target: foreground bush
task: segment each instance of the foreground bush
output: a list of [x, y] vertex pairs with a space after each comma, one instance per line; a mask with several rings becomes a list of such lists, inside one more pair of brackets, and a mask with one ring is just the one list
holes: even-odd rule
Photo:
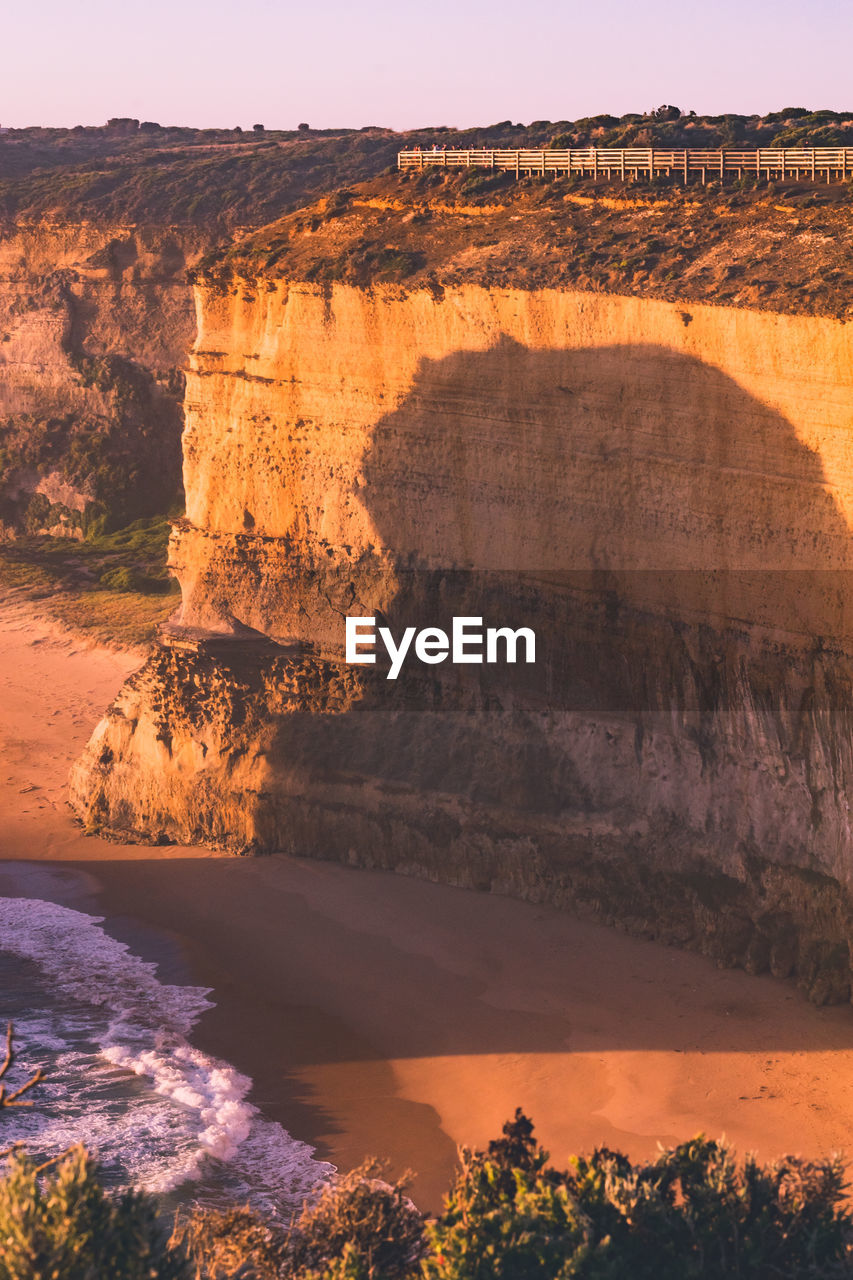
[[790, 1157], [763, 1167], [750, 1158], [738, 1163], [727, 1146], [698, 1137], [646, 1163], [634, 1163], [620, 1153], [602, 1149], [557, 1171], [534, 1137], [532, 1123], [520, 1111], [486, 1152], [462, 1150], [460, 1167], [440, 1217], [426, 1223], [398, 1186], [378, 1182], [368, 1166], [327, 1187], [313, 1206], [307, 1206], [289, 1233], [276, 1234], [250, 1213], [228, 1230], [227, 1215], [195, 1214], [198, 1242], [207, 1234], [207, 1249], [191, 1248], [199, 1280], [547, 1280], [824, 1280], [853, 1275], [853, 1218], [847, 1208], [843, 1166], [839, 1160], [811, 1163]]
[[43, 1172], [21, 1152], [10, 1153], [5, 1176], [0, 1181], [0, 1280], [184, 1280], [190, 1275], [180, 1254], [167, 1244], [156, 1216], [156, 1204], [149, 1196], [130, 1190], [112, 1199], [97, 1181], [95, 1164], [81, 1146], [64, 1155], [52, 1173]]
[[282, 1274], [287, 1251], [287, 1235], [278, 1224], [265, 1221], [261, 1215], [247, 1208], [235, 1208], [224, 1211], [197, 1208], [187, 1213], [178, 1213], [170, 1245], [186, 1253], [190, 1260], [192, 1280], [278, 1280]]
[[284, 1276], [325, 1280], [359, 1280], [364, 1277], [398, 1280], [421, 1274], [419, 1264], [425, 1250], [423, 1217], [406, 1196], [404, 1181], [390, 1185], [378, 1178], [380, 1165], [368, 1163], [324, 1189], [316, 1203], [305, 1207], [293, 1230]]
[[528, 1280], [562, 1280], [569, 1277], [611, 1280], [727, 1280], [731, 1277], [805, 1279], [853, 1275], [853, 1219], [847, 1207], [843, 1164], [837, 1159], [814, 1164], [791, 1157], [762, 1167], [750, 1158], [739, 1164], [726, 1146], [700, 1137], [664, 1153], [648, 1164], [634, 1164], [622, 1154], [600, 1149], [588, 1158], [574, 1158], [565, 1173], [549, 1167], [547, 1153], [533, 1140], [531, 1123], [519, 1112], [486, 1154], [462, 1151], [462, 1164], [442, 1215], [429, 1228], [430, 1251], [423, 1268], [430, 1280]]
[[389, 1184], [378, 1177], [382, 1167], [372, 1160], [323, 1188], [315, 1200], [306, 1204], [288, 1231], [246, 1209], [223, 1212], [199, 1209], [178, 1221], [171, 1243], [186, 1250], [193, 1263], [195, 1280], [366, 1280], [404, 1280], [421, 1275], [419, 1264], [426, 1247], [423, 1217], [405, 1194], [405, 1183]]
[[[324, 1187], [287, 1229], [245, 1208], [220, 1212], [197, 1209], [178, 1218], [170, 1241], [165, 1239], [154, 1199], [132, 1190], [110, 1197], [98, 1183], [95, 1164], [81, 1146], [40, 1167], [18, 1149], [8, 1149], [6, 1173], [0, 1177], [0, 1280], [574, 1280], [822, 1280], [853, 1275], [853, 1215], [847, 1205], [845, 1170], [839, 1158], [814, 1163], [791, 1157], [763, 1166], [750, 1157], [739, 1163], [725, 1145], [698, 1137], [642, 1164], [604, 1148], [571, 1160], [567, 1171], [556, 1170], [534, 1136], [532, 1122], [519, 1111], [485, 1152], [462, 1149], [458, 1171], [440, 1216], [427, 1223], [405, 1194], [405, 1184], [381, 1181], [377, 1164], [368, 1164]], [[15, 1059], [10, 1025], [0, 1072], [0, 1119], [9, 1107], [30, 1106], [29, 1093], [43, 1079], [40, 1070], [10, 1091], [5, 1081]]]

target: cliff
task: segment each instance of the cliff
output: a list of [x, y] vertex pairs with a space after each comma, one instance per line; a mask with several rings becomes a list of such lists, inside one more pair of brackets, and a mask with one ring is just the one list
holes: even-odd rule
[[777, 191], [648, 189], [528, 182], [476, 173], [377, 176], [404, 145], [556, 145], [616, 142], [705, 145], [829, 141], [828, 129], [843, 143], [851, 126], [845, 116], [796, 112], [764, 118], [632, 117], [495, 126], [462, 132], [436, 128], [401, 136], [382, 129], [242, 133], [236, 130], [190, 130], [120, 119], [101, 129], [13, 130], [0, 136], [0, 538], [47, 531], [79, 537], [86, 531], [163, 513], [179, 503], [182, 373], [195, 322], [186, 272], [205, 262], [204, 278], [354, 283], [395, 282], [432, 289], [465, 283], [529, 289], [558, 286], [846, 316], [851, 305], [849, 186], [788, 183]]
[[76, 537], [104, 525], [111, 529], [180, 505], [183, 372], [195, 332], [194, 303], [186, 272], [206, 251], [344, 178], [360, 179], [387, 165], [398, 143], [390, 131], [343, 131], [311, 136], [146, 128], [129, 119], [101, 129], [13, 130], [0, 135], [0, 540], [41, 532]]
[[[182, 611], [145, 667], [127, 683], [71, 775], [71, 801], [86, 825], [148, 840], [206, 842], [241, 851], [290, 850], [563, 904], [761, 971], [798, 975], [815, 1000], [847, 999], [850, 989], [851, 618], [849, 614], [853, 369], [848, 327], [838, 319], [538, 286], [483, 287], [445, 272], [402, 284], [277, 278], [275, 269], [241, 274], [233, 265], [197, 287], [198, 337], [188, 379], [183, 447], [187, 518], [176, 525], [169, 555], [182, 589]], [[538, 640], [536, 666], [408, 666], [399, 680], [343, 661], [343, 615], [380, 614], [396, 634], [407, 624], [448, 626], [452, 614], [482, 615], [487, 625], [533, 626]]]
[[125, 521], [165, 511], [180, 493], [180, 442], [185, 354], [194, 337], [195, 319], [185, 268], [206, 244], [202, 233], [163, 226], [57, 225], [38, 223], [11, 228], [0, 239], [0, 531], [51, 532], [79, 537], [91, 522], [106, 515]]

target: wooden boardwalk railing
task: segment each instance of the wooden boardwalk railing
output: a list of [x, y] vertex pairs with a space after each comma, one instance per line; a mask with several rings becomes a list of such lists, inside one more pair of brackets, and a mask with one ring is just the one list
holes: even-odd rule
[[514, 172], [516, 176], [568, 174], [590, 177], [653, 177], [661, 174], [674, 175], [686, 183], [692, 175], [699, 175], [703, 184], [710, 178], [742, 177], [748, 174], [767, 179], [806, 178], [813, 180], [843, 180], [853, 175], [853, 148], [768, 148], [757, 150], [687, 150], [647, 148], [611, 149], [589, 147], [567, 150], [459, 149], [405, 150], [398, 152], [398, 169], [403, 170], [432, 168], [479, 168]]

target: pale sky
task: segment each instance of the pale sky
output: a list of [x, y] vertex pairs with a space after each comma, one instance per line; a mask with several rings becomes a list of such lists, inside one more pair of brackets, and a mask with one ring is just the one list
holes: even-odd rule
[[428, 4], [332, 0], [242, 0], [150, 0], [140, 5], [114, 0], [4, 0], [0, 7], [0, 126], [101, 124], [113, 115], [195, 126], [293, 128], [302, 120], [314, 127], [384, 125], [401, 129], [430, 125], [486, 125], [509, 117], [515, 122], [648, 110], [665, 102], [702, 113], [763, 113], [789, 106], [853, 110], [853, 2], [847, 0], [622, 0], [549, 3], [544, 0], [433, 0]]

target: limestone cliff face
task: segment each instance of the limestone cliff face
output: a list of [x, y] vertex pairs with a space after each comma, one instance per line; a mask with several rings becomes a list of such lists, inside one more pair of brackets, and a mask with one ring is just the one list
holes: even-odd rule
[[[752, 968], [799, 974], [816, 1000], [846, 998], [850, 990], [853, 619], [850, 612], [853, 503], [853, 351], [847, 326], [836, 321], [565, 291], [371, 288], [245, 281], [234, 291], [198, 291], [199, 335], [188, 381], [183, 449], [187, 511], [170, 549], [184, 600], [175, 628], [109, 711], [72, 776], [72, 802], [87, 824], [151, 839], [204, 840], [235, 849], [280, 849], [399, 870], [582, 908]], [[448, 626], [453, 614], [481, 615], [487, 624], [536, 629], [536, 666], [408, 666], [399, 680], [343, 662], [344, 615], [380, 614], [396, 634], [407, 624]]]
[[80, 536], [86, 516], [117, 505], [119, 516], [129, 520], [153, 510], [164, 510], [176, 491], [180, 462], [182, 371], [196, 329], [192, 294], [186, 279], [186, 265], [203, 247], [203, 235], [183, 228], [32, 223], [0, 231], [0, 534], [46, 531]]

